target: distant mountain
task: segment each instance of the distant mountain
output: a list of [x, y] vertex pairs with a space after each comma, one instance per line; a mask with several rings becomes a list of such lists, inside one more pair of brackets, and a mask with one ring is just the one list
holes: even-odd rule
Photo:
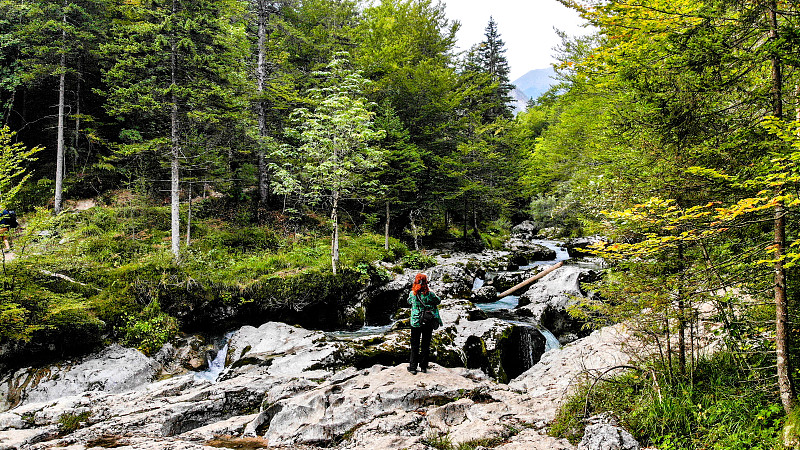
[[548, 90], [551, 86], [556, 84], [554, 68], [550, 67], [551, 68], [532, 70], [516, 80], [512, 82], [518, 90], [522, 91], [528, 98], [535, 99]]
[[514, 114], [517, 114], [526, 110], [529, 97], [523, 92], [520, 89], [516, 88], [509, 94], [513, 97], [514, 101], [512, 104], [514, 107]]

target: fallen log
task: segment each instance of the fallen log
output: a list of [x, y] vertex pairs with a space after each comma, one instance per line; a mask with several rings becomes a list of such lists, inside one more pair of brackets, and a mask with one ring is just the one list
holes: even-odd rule
[[530, 278], [520, 283], [501, 293], [497, 294], [497, 299], [501, 299], [507, 296], [512, 294], [520, 289], [528, 286], [534, 282], [550, 273], [563, 265], [563, 261], [561, 261]]

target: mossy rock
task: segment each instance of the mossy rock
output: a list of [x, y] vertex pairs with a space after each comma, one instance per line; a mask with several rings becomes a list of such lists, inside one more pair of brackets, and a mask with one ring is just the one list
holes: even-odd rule
[[336, 275], [329, 272], [306, 272], [286, 277], [268, 277], [245, 286], [216, 283], [205, 285], [190, 282], [159, 285], [157, 294], [165, 311], [177, 318], [183, 326], [184, 331], [222, 331], [238, 325], [259, 325], [267, 321], [277, 321], [296, 324], [308, 329], [330, 331], [346, 329], [355, 330], [364, 325], [364, 312], [360, 297], [365, 284], [359, 273], [345, 270]]

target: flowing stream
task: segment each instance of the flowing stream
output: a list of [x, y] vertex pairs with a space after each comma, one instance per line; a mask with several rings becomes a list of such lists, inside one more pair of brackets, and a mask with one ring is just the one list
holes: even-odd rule
[[[522, 271], [541, 266], [549, 266], [562, 261], [566, 261], [570, 259], [568, 252], [561, 242], [552, 240], [537, 239], [530, 242], [541, 245], [555, 251], [555, 259], [546, 261], [533, 261], [524, 266], [520, 266], [518, 271]], [[475, 306], [487, 312], [494, 312], [505, 309], [512, 310], [517, 307], [519, 299], [519, 295], [509, 295], [498, 300], [492, 303], [480, 303]], [[546, 344], [545, 351], [560, 348], [560, 343], [556, 337], [547, 329], [539, 325], [535, 326], [546, 340]], [[476, 278], [473, 283], [473, 291], [475, 291], [485, 284], [485, 280], [480, 278]], [[518, 325], [531, 327], [531, 324], [519, 322]], [[517, 323], [512, 321], [508, 322]]]
[[225, 334], [218, 343], [221, 347], [215, 356], [213, 360], [209, 362], [209, 367], [204, 371], [194, 373], [195, 379], [215, 382], [225, 367], [225, 361], [227, 353], [229, 341], [234, 332], [232, 331]]

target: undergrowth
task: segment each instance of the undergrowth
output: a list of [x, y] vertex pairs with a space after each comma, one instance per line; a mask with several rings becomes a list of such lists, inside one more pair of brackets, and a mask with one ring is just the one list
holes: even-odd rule
[[[773, 388], [764, 380], [769, 378], [763, 373], [748, 369], [748, 363], [763, 363], [763, 361], [743, 361], [742, 357], [727, 353], [720, 353], [711, 358], [699, 361], [692, 377], [669, 383], [662, 374], [666, 372], [663, 368], [644, 372], [629, 372], [598, 383], [590, 390], [590, 384], [583, 385], [561, 408], [549, 431], [555, 436], [567, 438], [576, 444], [583, 435], [583, 418], [609, 411], [619, 418], [623, 427], [631, 432], [643, 446], [654, 446], [662, 450], [683, 449], [744, 449], [765, 450], [775, 448], [779, 441], [784, 419], [783, 410]], [[659, 383], [653, 382], [654, 373]]]
[[[298, 292], [270, 292], [270, 299], [308, 294], [290, 280], [299, 276], [304, 283], [320, 282], [325, 288], [353, 292], [371, 280], [385, 280], [392, 275], [384, 269], [373, 265], [373, 261], [397, 262], [409, 253], [407, 247], [396, 239], [390, 239], [389, 250], [384, 250], [384, 236], [372, 233], [340, 236], [340, 283], [330, 277], [330, 236], [325, 227], [287, 230], [197, 215], [193, 218], [191, 239], [188, 246], [183, 235], [180, 263], [175, 262], [170, 252], [169, 208], [138, 199], [107, 207], [95, 207], [85, 211], [70, 211], [54, 216], [44, 209], [26, 214], [15, 243], [17, 260], [3, 262], [0, 275], [0, 342], [11, 343], [9, 356], [54, 352], [61, 356], [84, 351], [113, 339], [151, 354], [180, 331], [182, 308], [192, 308], [200, 302], [222, 302], [235, 307], [258, 299], [266, 288], [293, 289]], [[284, 284], [270, 279], [287, 279]], [[360, 284], [348, 289], [343, 284]]]

